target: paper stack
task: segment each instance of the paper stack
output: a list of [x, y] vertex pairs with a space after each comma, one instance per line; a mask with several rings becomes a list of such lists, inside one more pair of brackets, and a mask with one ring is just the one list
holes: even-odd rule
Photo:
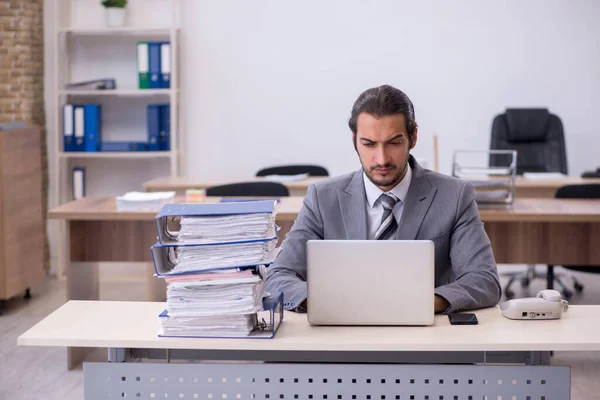
[[[251, 204], [238, 203], [170, 205], [163, 207], [156, 220], [160, 243], [153, 246], [152, 253], [157, 276], [164, 278], [167, 284], [167, 309], [160, 316], [160, 335], [182, 337], [243, 337], [251, 334], [261, 327], [257, 313], [263, 311], [264, 283], [266, 276], [266, 266], [272, 262], [277, 240], [274, 201], [258, 201]], [[179, 230], [175, 232], [168, 229], [174, 218], [178, 218]]]
[[152, 210], [159, 210], [164, 205], [172, 201], [175, 195], [175, 191], [167, 192], [137, 192], [128, 192], [122, 196], [116, 197], [117, 205], [117, 209], [123, 211]]

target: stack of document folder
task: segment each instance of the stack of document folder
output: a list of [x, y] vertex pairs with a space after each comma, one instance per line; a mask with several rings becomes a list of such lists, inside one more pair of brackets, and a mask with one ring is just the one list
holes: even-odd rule
[[264, 280], [266, 276], [266, 266], [272, 263], [277, 239], [274, 201], [258, 201], [249, 203], [194, 204], [170, 204], [163, 207], [155, 219], [159, 242], [151, 248], [156, 275], [167, 281], [167, 308], [160, 316], [160, 336], [191, 337], [273, 337], [276, 327], [275, 312], [282, 313], [282, 298], [264, 302], [268, 295], [264, 290]]

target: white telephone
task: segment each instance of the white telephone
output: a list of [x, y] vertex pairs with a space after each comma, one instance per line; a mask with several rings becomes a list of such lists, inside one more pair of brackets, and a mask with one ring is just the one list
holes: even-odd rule
[[568, 307], [568, 302], [562, 299], [560, 293], [555, 290], [541, 290], [535, 298], [512, 299], [501, 303], [500, 307], [502, 315], [510, 319], [526, 320], [547, 319], [560, 319], [563, 311], [567, 311]]

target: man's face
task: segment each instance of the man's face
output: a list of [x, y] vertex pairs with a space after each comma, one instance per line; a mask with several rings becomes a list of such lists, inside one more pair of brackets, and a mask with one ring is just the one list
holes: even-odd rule
[[409, 157], [409, 151], [416, 144], [417, 134], [416, 129], [412, 145], [410, 146], [404, 115], [400, 114], [379, 117], [366, 113], [362, 113], [358, 115], [357, 124], [356, 147], [363, 169], [370, 180], [383, 191], [389, 191], [402, 180], [405, 174]]

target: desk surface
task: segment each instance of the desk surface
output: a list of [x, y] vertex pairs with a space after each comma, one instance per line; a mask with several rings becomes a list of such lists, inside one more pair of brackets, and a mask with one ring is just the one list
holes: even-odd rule
[[433, 326], [421, 327], [313, 327], [308, 324], [305, 315], [285, 312], [283, 323], [274, 339], [212, 339], [158, 338], [158, 315], [165, 307], [165, 303], [142, 302], [70, 301], [17, 338], [19, 345], [42, 346], [58, 346], [177, 349], [291, 351], [552, 351], [600, 351], [600, 306], [571, 306], [561, 320], [533, 321], [517, 321], [504, 318], [497, 307], [476, 311], [479, 322], [477, 326], [454, 326], [449, 324], [447, 316], [437, 315]]
[[[531, 199], [517, 199], [511, 209], [483, 209], [479, 211], [483, 222], [509, 222], [522, 221], [545, 222], [600, 222], [600, 201], [596, 200]], [[153, 220], [158, 210], [148, 211], [117, 211], [115, 198], [105, 198], [88, 197], [66, 203], [49, 211], [48, 216], [51, 219], [80, 220]], [[293, 196], [291, 197], [282, 197], [276, 207], [278, 220], [294, 221], [302, 206], [303, 196]], [[215, 203], [219, 201], [220, 197], [207, 197], [205, 202]], [[176, 202], [184, 202], [184, 198], [176, 198]]]
[[[115, 197], [86, 197], [78, 200], [71, 201], [53, 209], [48, 212], [48, 218], [53, 219], [80, 220], [153, 220], [159, 210], [127, 211], [118, 211]], [[286, 220], [294, 221], [302, 205], [303, 197], [284, 197], [276, 204], [277, 218], [279, 221]], [[206, 197], [201, 203], [218, 203], [223, 197]], [[184, 203], [186, 198], [180, 197], [175, 197], [175, 203]]]
[[[193, 189], [201, 189], [233, 182], [214, 182], [202, 181], [201, 179], [192, 177], [161, 177], [146, 182], [142, 185], [146, 191], [180, 190]], [[516, 188], [540, 188], [556, 189], [564, 185], [600, 183], [600, 178], [583, 178], [574, 176], [557, 179], [528, 179], [518, 176], [515, 181]], [[282, 183], [290, 189], [305, 189], [311, 184], [327, 179], [327, 177], [311, 177], [301, 180]], [[257, 178], [253, 177], [246, 180], [240, 180], [236, 182], [264, 181], [264, 178]]]
[[[183, 177], [165, 177], [157, 178], [146, 182], [142, 185], [146, 191], [180, 190], [193, 189], [205, 189], [210, 187], [232, 183], [247, 182], [262, 182], [266, 180], [264, 178], [256, 177], [234, 181], [218, 182], [203, 181], [197, 178], [181, 176]], [[329, 178], [327, 177], [309, 177], [304, 179], [286, 182], [280, 182], [290, 189], [306, 189], [312, 184]]]

